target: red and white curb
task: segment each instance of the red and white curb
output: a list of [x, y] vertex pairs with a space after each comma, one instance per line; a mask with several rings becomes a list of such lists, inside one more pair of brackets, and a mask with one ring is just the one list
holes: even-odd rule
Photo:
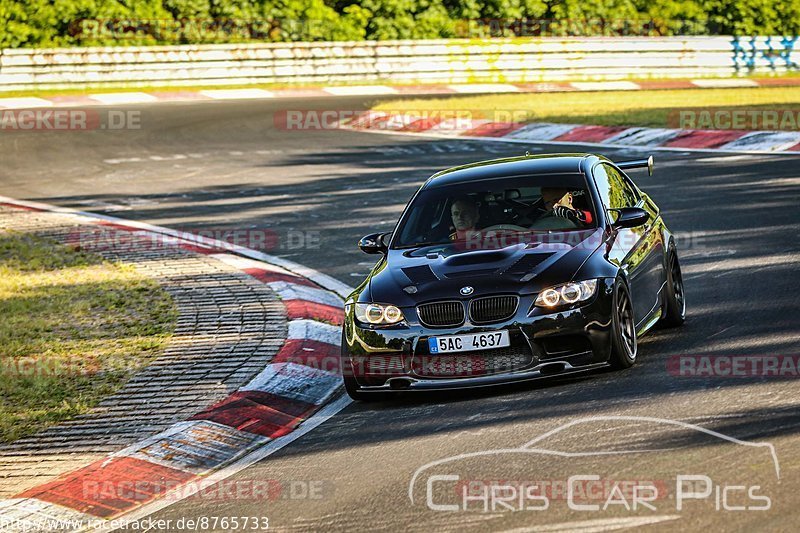
[[538, 123], [494, 122], [487, 120], [466, 118], [441, 120], [411, 113], [394, 114], [377, 111], [369, 111], [341, 123], [343, 128], [369, 132], [412, 135], [422, 135], [440, 138], [462, 137], [515, 143], [572, 144], [658, 150], [748, 153], [782, 153], [796, 155], [800, 152], [800, 132], [786, 131], [698, 130], [613, 126], [598, 126], [554, 123]]
[[212, 485], [268, 456], [325, 421], [350, 403], [346, 396], [337, 397], [342, 389], [339, 362], [343, 299], [352, 290], [349, 286], [307, 267], [253, 250], [198, 236], [190, 237], [167, 228], [33, 202], [22, 201], [0, 196], [1, 205], [73, 216], [82, 223], [89, 222], [131, 231], [175, 237], [178, 246], [222, 260], [271, 286], [286, 305], [288, 321], [288, 337], [276, 356], [256, 377], [223, 400], [164, 430], [90, 464], [0, 502], [0, 521], [3, 531], [77, 531], [107, 528], [110, 520], [123, 517], [128, 520], [141, 518]]
[[295, 98], [345, 96], [391, 96], [451, 94], [523, 93], [640, 90], [795, 86], [800, 84], [800, 78], [733, 78], [682, 80], [628, 81], [606, 81], [519, 83], [496, 83], [413, 85], [355, 85], [305, 88], [269, 89], [252, 88], [192, 90], [131, 91], [82, 95], [65, 95], [46, 98], [32, 97], [0, 97], [0, 109], [140, 104], [159, 102]]

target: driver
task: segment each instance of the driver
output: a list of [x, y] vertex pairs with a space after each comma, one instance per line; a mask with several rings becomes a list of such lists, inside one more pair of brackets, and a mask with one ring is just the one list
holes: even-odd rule
[[476, 228], [480, 216], [478, 204], [467, 196], [456, 198], [451, 205], [451, 217], [455, 231], [450, 234], [450, 241], [465, 240], [469, 237], [474, 236], [478, 231]]
[[581, 224], [588, 224], [592, 222], [592, 217], [591, 212], [575, 208], [572, 203], [573, 197], [569, 189], [557, 187], [541, 187], [541, 196], [544, 203], [545, 211], [542, 216], [551, 216], [568, 219], [573, 222]]

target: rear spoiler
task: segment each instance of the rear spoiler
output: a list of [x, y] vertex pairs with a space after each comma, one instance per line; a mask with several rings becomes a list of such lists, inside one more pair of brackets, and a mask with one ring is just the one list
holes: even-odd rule
[[615, 163], [620, 169], [625, 170], [639, 168], [647, 168], [649, 176], [653, 174], [654, 163], [654, 159], [652, 155], [647, 158], [648, 159], [625, 161]]

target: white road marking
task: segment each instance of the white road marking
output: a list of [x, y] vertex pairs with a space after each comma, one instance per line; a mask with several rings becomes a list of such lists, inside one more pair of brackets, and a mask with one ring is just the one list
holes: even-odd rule
[[214, 99], [250, 99], [271, 98], [275, 97], [274, 93], [263, 89], [225, 89], [205, 90], [199, 91], [199, 94]]
[[574, 88], [583, 91], [597, 91], [620, 90], [639, 90], [641, 87], [636, 83], [628, 81], [599, 81], [597, 82], [573, 82], [569, 84]]
[[373, 95], [386, 95], [397, 94], [398, 92], [395, 88], [383, 85], [362, 85], [360, 86], [341, 86], [327, 87], [323, 88], [323, 91], [332, 95], [342, 96]]
[[775, 151], [781, 151], [800, 143], [800, 133], [787, 131], [779, 132], [752, 132], [722, 146], [721, 148], [731, 150], [739, 149], [744, 150]]
[[759, 84], [753, 80], [745, 78], [728, 78], [724, 79], [701, 79], [691, 80], [692, 84], [698, 87], [705, 88], [715, 88], [750, 87], [759, 87]]
[[691, 280], [700, 278], [708, 275], [708, 273], [699, 273], [701, 274], [697, 274], [690, 276], [684, 276], [684, 281], [689, 281]]
[[707, 337], [709, 339], [717, 336], [722, 334], [727, 331], [735, 327], [733, 326], [729, 326]]
[[238, 390], [243, 391], [256, 391], [267, 392], [287, 399], [291, 399], [314, 405], [321, 405], [327, 402], [341, 387], [342, 379], [339, 374], [291, 362], [286, 363], [271, 363], [249, 383]]
[[[468, 119], [457, 118], [444, 120], [431, 128], [428, 131], [452, 137], [453, 136], [458, 136], [467, 131], [471, 130], [489, 122], [491, 122], [487, 119]], [[437, 151], [437, 147], [431, 146], [428, 148], [433, 151]]]
[[580, 126], [575, 124], [541, 123], [534, 123], [525, 126], [505, 136], [514, 139], [522, 139], [532, 141], [538, 141], [543, 140], [548, 141], [567, 133]]
[[119, 93], [113, 93], [93, 94], [88, 96], [91, 99], [107, 105], [118, 104], [145, 103], [149, 103], [158, 101], [158, 98], [149, 94], [141, 92], [123, 92]]
[[289, 321], [289, 323], [287, 339], [309, 339], [338, 346], [341, 342], [341, 327], [311, 320], [303, 319]]
[[767, 158], [761, 158], [755, 159], [749, 155], [721, 155], [723, 156], [711, 157], [705, 157], [699, 160], [703, 163], [711, 163], [715, 164], [719, 163], [723, 164], [727, 164], [739, 162], [745, 162], [750, 163], [758, 161], [763, 161]]
[[325, 290], [298, 284], [282, 281], [276, 281], [274, 282], [269, 282], [268, 286], [277, 293], [282, 300], [304, 300], [325, 305], [341, 308], [344, 303], [340, 297]]
[[149, 160], [154, 161], [167, 161], [182, 160], [187, 159], [187, 156], [183, 154], [173, 154], [164, 156], [156, 155], [152, 155], [148, 157]]
[[130, 157], [128, 158], [123, 158], [107, 159], [103, 160], [104, 163], [113, 165], [125, 163], [132, 163], [141, 162], [145, 160], [140, 157]]
[[113, 457], [129, 457], [174, 469], [201, 475], [208, 473], [217, 467], [243, 455], [254, 446], [262, 445], [270, 440], [270, 438], [206, 420], [193, 420], [175, 423], [164, 431], [142, 440], [112, 454]]
[[520, 88], [509, 84], [456, 84], [447, 86], [449, 88], [458, 93], [472, 94], [475, 93], [499, 93], [520, 92]]
[[[293, 276], [297, 276], [286, 269], [270, 264], [266, 264], [262, 261], [256, 261], [248, 258], [244, 258], [236, 255], [225, 253], [210, 254], [210, 256], [234, 267], [240, 270], [257, 269], [278, 274]], [[185, 237], [189, 240], [197, 236], [195, 233], [187, 233]]]
[[48, 107], [53, 107], [53, 102], [41, 98], [31, 97], [18, 97], [16, 98], [0, 98], [0, 108], [9, 109], [33, 108]]
[[604, 140], [610, 144], [618, 142], [623, 144], [649, 146], [658, 146], [667, 142], [678, 136], [683, 131], [676, 129], [652, 128], [629, 128], [612, 137]]

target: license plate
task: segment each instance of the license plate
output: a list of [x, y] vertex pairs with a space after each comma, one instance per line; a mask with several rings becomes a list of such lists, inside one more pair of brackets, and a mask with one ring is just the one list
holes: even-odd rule
[[428, 341], [429, 345], [429, 350], [431, 354], [462, 352], [481, 350], [506, 347], [510, 346], [510, 339], [508, 330], [473, 334], [463, 335], [454, 335], [435, 337], [429, 337]]

